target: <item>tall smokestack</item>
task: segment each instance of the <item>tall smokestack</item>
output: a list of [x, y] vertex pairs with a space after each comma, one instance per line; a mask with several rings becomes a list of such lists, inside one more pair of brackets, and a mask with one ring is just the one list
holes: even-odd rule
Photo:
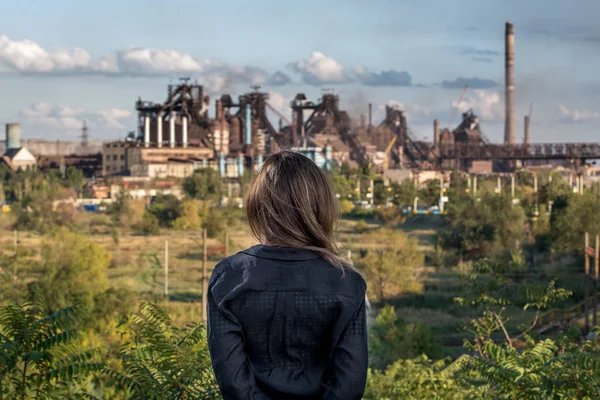
[[372, 105], [373, 104], [369, 103], [368, 121], [368, 123], [369, 129], [372, 125]]
[[439, 121], [438, 119], [434, 119], [434, 133], [433, 142], [434, 146], [440, 145], [439, 144], [440, 136]]
[[524, 118], [524, 144], [527, 145], [530, 143], [530, 116], [527, 116], [527, 114]]
[[505, 41], [505, 102], [505, 131], [504, 144], [512, 144], [516, 143], [515, 124], [515, 91], [514, 68], [514, 30], [512, 22], [506, 22]]

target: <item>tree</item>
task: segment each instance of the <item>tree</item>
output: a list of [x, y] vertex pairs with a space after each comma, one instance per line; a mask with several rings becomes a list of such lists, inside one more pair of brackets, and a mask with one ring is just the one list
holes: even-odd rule
[[378, 220], [382, 222], [387, 228], [392, 228], [404, 222], [406, 218], [404, 212], [398, 207], [394, 206], [392, 207], [377, 207], [375, 211]]
[[582, 251], [584, 236], [587, 231], [592, 239], [600, 232], [600, 201], [593, 193], [587, 192], [580, 196], [571, 196], [556, 204], [552, 212], [550, 229], [551, 233], [553, 250], [566, 253], [574, 253]]
[[71, 166], [66, 169], [66, 180], [69, 187], [75, 190], [78, 196], [82, 193], [83, 187], [85, 183], [85, 178], [82, 171], [79, 169]]
[[437, 179], [431, 179], [426, 182], [424, 188], [420, 189], [418, 193], [419, 201], [423, 203], [428, 206], [438, 205], [440, 197], [440, 181]]
[[391, 185], [392, 191], [393, 201], [396, 205], [403, 206], [408, 206], [412, 207], [414, 202], [415, 197], [417, 197], [418, 193], [418, 189], [412, 180], [407, 179], [400, 183], [394, 182]]
[[151, 303], [142, 302], [139, 313], [132, 318], [131, 336], [132, 340], [125, 342], [118, 353], [123, 372], [110, 369], [109, 374], [130, 391], [132, 400], [157, 400], [200, 399], [220, 399], [220, 393], [212, 371], [206, 338], [206, 331], [203, 324], [193, 323], [181, 328], [177, 327], [165, 312]]
[[181, 201], [171, 194], [159, 194], [154, 199], [148, 209], [148, 212], [156, 217], [162, 227], [172, 227], [174, 223], [182, 214], [182, 205]]
[[93, 309], [94, 297], [98, 294], [104, 292], [109, 286], [106, 272], [109, 266], [111, 257], [107, 250], [103, 247], [90, 241], [86, 238], [71, 232], [67, 228], [62, 228], [42, 243], [41, 254], [40, 276], [39, 280], [31, 284], [30, 290], [38, 295], [44, 302], [50, 312], [75, 304], [83, 305], [86, 309]]
[[513, 205], [509, 196], [489, 194], [484, 194], [480, 200], [468, 195], [463, 194], [455, 197], [449, 202], [445, 218], [448, 223], [448, 230], [440, 235], [441, 243], [444, 248], [456, 250], [460, 255], [470, 259], [488, 256], [494, 256], [514, 250], [523, 238], [525, 223], [525, 215], [522, 208], [518, 205]]
[[144, 215], [141, 221], [134, 226], [134, 231], [138, 234], [148, 236], [156, 235], [160, 234], [160, 223], [157, 217], [153, 214], [147, 211]]
[[185, 178], [182, 186], [183, 190], [189, 198], [201, 200], [214, 199], [219, 200], [221, 195], [222, 188], [221, 183], [221, 178], [218, 173], [218, 172], [211, 168], [204, 168], [196, 170], [191, 176]]
[[418, 268], [422, 266], [424, 261], [424, 256], [418, 249], [418, 243], [402, 231], [394, 231], [386, 229], [382, 229], [365, 235], [364, 242], [375, 244], [370, 248], [364, 250], [366, 254], [355, 261], [358, 269], [364, 272], [369, 285], [369, 297], [376, 301], [385, 302], [392, 294], [416, 292], [421, 289], [418, 280]]
[[208, 214], [203, 211], [206, 204], [198, 200], [187, 200], [182, 202], [181, 207], [181, 214], [179, 218], [174, 221], [173, 228], [180, 230], [196, 230], [201, 228], [203, 223], [202, 215]]
[[100, 349], [83, 350], [78, 342], [80, 325], [86, 314], [77, 307], [68, 307], [49, 314], [43, 304], [30, 302], [22, 305], [10, 304], [0, 308], [0, 398], [21, 399], [30, 398], [90, 398], [86, 385], [89, 376], [105, 368], [104, 364], [97, 361]]
[[428, 328], [419, 323], [415, 324], [410, 324], [400, 320], [394, 308], [387, 304], [380, 312], [377, 317], [374, 325], [369, 329], [369, 338], [370, 360], [371, 365], [380, 370], [385, 368], [390, 364], [399, 359], [414, 358], [423, 355], [430, 357], [434, 357], [438, 355], [439, 351], [432, 333]]

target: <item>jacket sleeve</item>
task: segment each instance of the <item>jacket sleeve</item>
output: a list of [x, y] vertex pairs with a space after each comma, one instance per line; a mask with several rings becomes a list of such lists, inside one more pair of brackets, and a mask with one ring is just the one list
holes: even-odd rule
[[221, 309], [217, 303], [211, 289], [212, 281], [207, 295], [208, 301], [208, 344], [213, 368], [217, 382], [224, 400], [270, 400], [257, 386], [254, 375], [247, 362], [244, 346], [244, 336], [240, 324], [231, 312]]
[[331, 373], [330, 378], [326, 384], [326, 391], [323, 397], [324, 400], [360, 400], [365, 390], [368, 365], [368, 348], [366, 316], [366, 306], [364, 298], [343, 333], [333, 352], [330, 368]]

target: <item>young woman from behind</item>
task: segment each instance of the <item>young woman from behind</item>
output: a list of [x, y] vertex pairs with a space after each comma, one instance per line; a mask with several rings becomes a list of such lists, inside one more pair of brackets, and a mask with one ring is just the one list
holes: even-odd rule
[[365, 387], [368, 361], [365, 299], [366, 285], [362, 277], [340, 258], [334, 238], [337, 216], [336, 200], [329, 179], [314, 162], [299, 153], [283, 151], [268, 157], [249, 189], [245, 202], [245, 208], [251, 231], [260, 243], [223, 260], [215, 268], [209, 282], [208, 301], [208, 340], [213, 369], [224, 400], [317, 400], [361, 400]]

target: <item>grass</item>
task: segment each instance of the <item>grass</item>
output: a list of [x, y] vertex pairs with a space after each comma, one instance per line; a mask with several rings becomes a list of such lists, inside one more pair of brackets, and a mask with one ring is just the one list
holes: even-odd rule
[[[161, 304], [178, 323], [198, 321], [202, 314], [200, 303], [202, 296], [202, 237], [200, 231], [187, 232], [168, 230], [162, 230], [160, 235], [147, 237], [135, 235], [128, 231], [120, 230], [118, 244], [114, 242], [108, 220], [101, 215], [87, 215], [88, 220], [82, 233], [88, 235], [89, 240], [106, 248], [112, 255], [112, 261], [107, 273], [112, 286], [126, 288], [139, 294], [140, 298], [150, 299]], [[395, 306], [400, 318], [412, 323], [419, 322], [429, 327], [441, 343], [450, 339], [460, 343], [461, 339], [471, 337], [462, 328], [474, 317], [480, 313], [481, 309], [464, 307], [455, 304], [454, 298], [467, 295], [468, 287], [460, 279], [456, 269], [436, 269], [425, 264], [420, 273], [423, 289], [421, 293], [401, 296], [390, 302]], [[444, 227], [443, 220], [438, 216], [411, 216], [399, 228], [418, 241], [420, 250], [428, 254], [434, 253], [437, 232]], [[367, 248], [375, 244], [365, 242], [364, 236], [356, 232], [355, 227], [360, 219], [343, 219], [339, 227], [339, 240], [343, 248]], [[243, 223], [229, 230], [230, 255], [256, 243]], [[42, 237], [34, 233], [24, 232], [19, 234], [19, 251], [31, 253], [30, 262], [39, 262], [39, 253]], [[519, 306], [507, 307], [506, 316], [511, 318], [513, 326], [531, 321], [533, 311], [524, 312]], [[3, 228], [0, 232], [0, 249], [13, 250], [13, 231]], [[576, 287], [578, 278], [563, 270], [559, 265], [550, 267], [550, 274], [561, 275], [561, 279]], [[169, 247], [169, 297], [164, 297], [165, 241]], [[367, 231], [379, 229], [381, 225], [372, 218], [366, 219]], [[208, 247], [221, 246], [224, 240], [224, 235], [208, 240]], [[210, 258], [207, 264], [208, 276], [220, 258], [216, 256]], [[9, 227], [5, 216], [1, 216], [0, 225]], [[447, 349], [448, 354], [455, 354], [459, 349]]]

